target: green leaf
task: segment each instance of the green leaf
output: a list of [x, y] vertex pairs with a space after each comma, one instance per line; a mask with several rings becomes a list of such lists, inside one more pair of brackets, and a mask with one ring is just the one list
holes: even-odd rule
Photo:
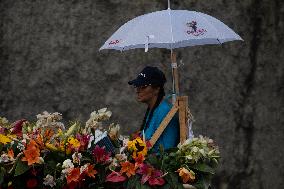
[[157, 157], [158, 156], [156, 156], [152, 154], [150, 155], [149, 155], [147, 159], [148, 163], [152, 165], [156, 165], [158, 169], [159, 167], [160, 169], [161, 164], [160, 166], [161, 163]]
[[144, 186], [142, 183], [140, 189], [151, 189], [151, 187], [147, 185], [144, 184]]
[[162, 185], [162, 189], [171, 189], [170, 183], [169, 185], [168, 183], [163, 186]]
[[202, 163], [199, 163], [191, 166], [190, 167], [199, 171], [202, 172], [213, 174], [215, 173], [215, 170], [213, 168], [206, 164]]
[[179, 178], [177, 174], [170, 172], [164, 177], [164, 178], [170, 187], [172, 189], [177, 189], [181, 188], [183, 189], [183, 187], [182, 183], [179, 182]]
[[209, 176], [203, 175], [205, 176], [200, 175], [199, 179], [197, 181], [194, 185], [197, 189], [208, 189], [210, 185], [211, 177]]
[[197, 189], [205, 189], [205, 185], [203, 179], [198, 179], [196, 183], [193, 184], [193, 186]]
[[16, 163], [15, 173], [14, 176], [18, 176], [24, 173], [29, 170], [29, 166], [25, 163], [20, 160], [17, 160]]
[[0, 187], [1, 185], [4, 181], [5, 172], [6, 172], [4, 168], [2, 166], [0, 169]]
[[137, 175], [130, 177], [127, 183], [127, 187], [125, 188], [129, 189], [138, 188], [136, 187], [140, 185], [139, 179]]

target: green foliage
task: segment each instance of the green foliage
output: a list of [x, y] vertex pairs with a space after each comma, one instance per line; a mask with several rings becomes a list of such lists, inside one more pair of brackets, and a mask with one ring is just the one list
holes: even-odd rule
[[215, 173], [215, 170], [207, 164], [203, 163], [198, 163], [190, 166], [191, 168], [201, 172], [213, 174]]
[[179, 179], [178, 174], [177, 174], [173, 172], [169, 172], [166, 176], [165, 174], [165, 177], [164, 177], [167, 183], [163, 188], [178, 189], [183, 189], [183, 186], [181, 182], [179, 182]]
[[26, 162], [20, 161], [22, 160], [17, 159], [16, 162], [16, 166], [14, 176], [18, 176], [22, 174], [23, 174], [30, 169]]
[[197, 189], [208, 189], [210, 185], [211, 177], [210, 175], [199, 175], [199, 178], [196, 183], [193, 184], [193, 186]]
[[4, 180], [4, 178], [6, 171], [3, 167], [0, 167], [0, 187], [3, 182]]

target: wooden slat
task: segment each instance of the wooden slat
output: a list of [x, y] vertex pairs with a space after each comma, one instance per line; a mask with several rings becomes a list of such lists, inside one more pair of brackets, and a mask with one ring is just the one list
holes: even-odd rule
[[167, 115], [161, 123], [160, 125], [155, 132], [150, 140], [150, 143], [153, 148], [154, 145], [157, 141], [173, 117], [178, 110], [178, 101], [177, 101], [172, 108], [168, 113]]
[[179, 114], [180, 133], [180, 142], [182, 143], [188, 138], [187, 134], [188, 135], [187, 116], [188, 106], [188, 97], [186, 96], [180, 96], [182, 97], [178, 97]]

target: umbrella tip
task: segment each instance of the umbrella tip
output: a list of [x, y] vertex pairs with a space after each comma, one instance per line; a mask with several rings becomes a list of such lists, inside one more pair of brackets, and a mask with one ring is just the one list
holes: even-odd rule
[[170, 0], [168, 0], [168, 9], [170, 9]]

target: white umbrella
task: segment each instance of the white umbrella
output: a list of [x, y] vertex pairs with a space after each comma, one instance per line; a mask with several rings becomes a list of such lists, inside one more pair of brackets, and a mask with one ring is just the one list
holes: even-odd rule
[[174, 10], [169, 9], [141, 15], [129, 21], [119, 28], [105, 43], [99, 50], [106, 49], [126, 50], [138, 48], [145, 48], [146, 50], [149, 48], [162, 48], [173, 49], [181, 47], [210, 44], [219, 44], [230, 41], [237, 40], [242, 40], [242, 38], [222, 22], [213, 17], [203, 13], [199, 12], [184, 10]]
[[[138, 48], [145, 48], [145, 52], [147, 52], [149, 48], [164, 48], [172, 50], [181, 47], [211, 44], [219, 44], [230, 41], [237, 40], [242, 40], [242, 38], [226, 25], [217, 19], [204, 13], [185, 10], [171, 10], [169, 7], [167, 10], [157, 11], [139, 16], [129, 21], [120, 27], [105, 43], [100, 49], [113, 49], [121, 51]], [[173, 83], [173, 94], [179, 93], [178, 82], [174, 81], [177, 79], [176, 61], [172, 57]]]

